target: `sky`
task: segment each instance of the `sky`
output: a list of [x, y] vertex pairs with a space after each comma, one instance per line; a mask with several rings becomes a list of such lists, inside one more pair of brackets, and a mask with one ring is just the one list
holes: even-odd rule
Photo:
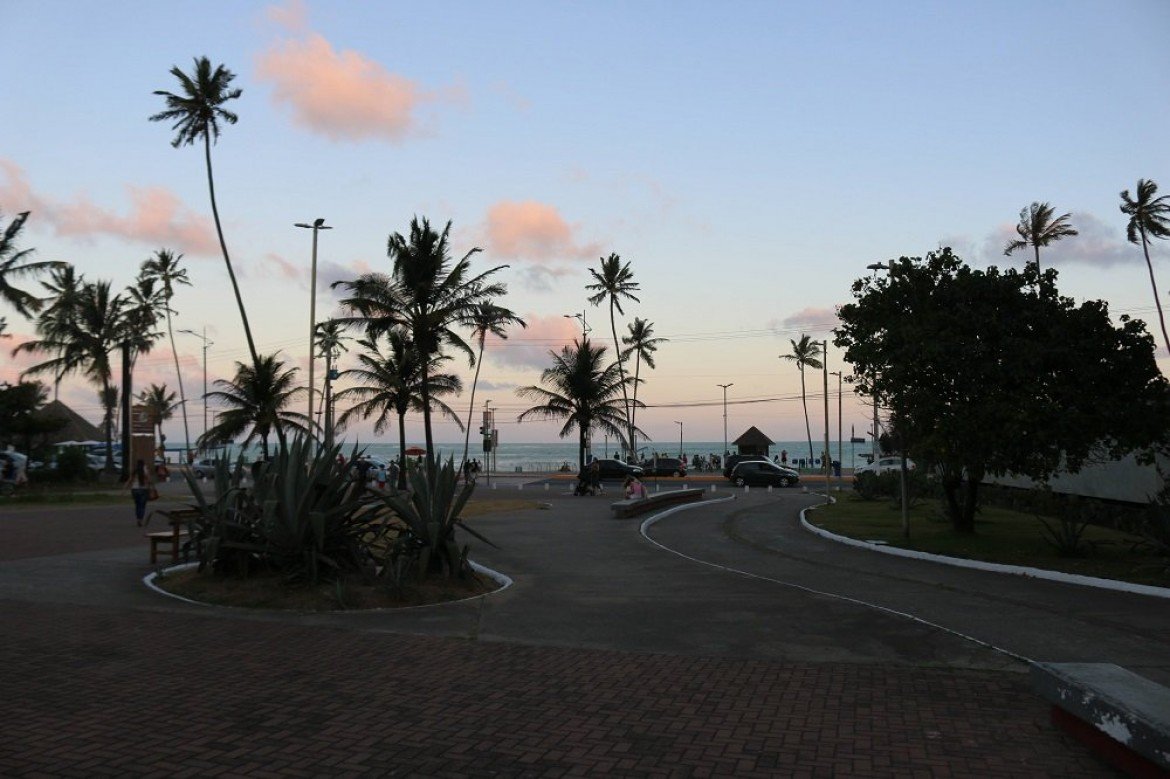
[[[1154, 321], [1153, 294], [1141, 250], [1126, 241], [1118, 193], [1147, 177], [1170, 191], [1170, 4], [1162, 0], [1107, 2], [432, 2], [66, 2], [46, 0], [7, 6], [1, 34], [0, 213], [32, 212], [20, 244], [39, 259], [72, 261], [87, 278], [128, 286], [141, 263], [161, 247], [180, 253], [193, 285], [177, 291], [175, 329], [207, 330], [207, 379], [229, 378], [248, 350], [215, 237], [201, 147], [172, 148], [170, 126], [147, 119], [165, 107], [155, 90], [178, 91], [170, 70], [204, 56], [236, 73], [238, 124], [225, 126], [212, 154], [219, 211], [259, 350], [307, 369], [312, 235], [293, 224], [323, 218], [333, 229], [320, 235], [316, 284], [318, 321], [338, 312], [332, 282], [390, 268], [386, 240], [419, 216], [450, 228], [456, 258], [477, 246], [475, 270], [505, 265], [506, 304], [529, 324], [504, 341], [489, 339], [476, 395], [473, 432], [489, 399], [504, 443], [557, 441], [559, 424], [515, 421], [527, 404], [514, 390], [538, 383], [553, 351], [580, 336], [579, 312], [596, 340], [613, 346], [608, 308], [588, 305], [589, 270], [612, 252], [630, 263], [640, 291], [617, 318], [619, 337], [636, 316], [648, 320], [663, 342], [639, 392], [638, 424], [655, 441], [699, 440], [722, 440], [725, 383], [728, 438], [754, 425], [777, 441], [804, 437], [800, 374], [781, 357], [802, 334], [830, 339], [836, 311], [868, 264], [949, 246], [974, 266], [1021, 266], [1026, 255], [1002, 256], [1022, 207], [1048, 201], [1081, 232], [1044, 250], [1041, 262], [1058, 270], [1063, 295], [1106, 300], [1112, 312]], [[202, 341], [181, 333], [176, 340], [194, 436], [202, 431]], [[33, 337], [33, 324], [6, 309], [10, 335], [0, 351], [0, 380], [15, 381], [37, 358], [11, 357], [11, 347]], [[165, 340], [137, 363], [134, 385], [176, 384], [172, 352]], [[95, 422], [101, 417], [95, 388], [76, 377], [61, 386], [61, 399]], [[822, 377], [807, 376], [813, 439], [823, 437]], [[870, 412], [845, 386], [843, 429], [866, 429]], [[1170, 249], [1159, 245], [1153, 258], [1163, 296], [1170, 287]], [[436, 441], [460, 441], [462, 433], [447, 421], [436, 427]], [[347, 434], [364, 442], [382, 440], [360, 423]], [[850, 372], [831, 343], [828, 370]], [[181, 416], [164, 426], [169, 439], [182, 440]], [[422, 441], [421, 419], [411, 416], [407, 438]], [[473, 370], [454, 362], [469, 388]], [[452, 402], [465, 416], [470, 396]]]

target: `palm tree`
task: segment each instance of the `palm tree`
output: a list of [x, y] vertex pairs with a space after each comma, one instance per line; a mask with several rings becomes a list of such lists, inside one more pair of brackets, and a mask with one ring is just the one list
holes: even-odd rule
[[440, 234], [432, 229], [427, 219], [415, 217], [411, 222], [409, 239], [398, 233], [389, 235], [387, 252], [393, 263], [392, 275], [376, 273], [366, 274], [353, 281], [335, 282], [348, 290], [349, 296], [340, 305], [359, 316], [344, 321], [365, 326], [367, 337], [373, 339], [398, 327], [405, 328], [411, 344], [421, 353], [422, 387], [425, 443], [429, 462], [433, 462], [434, 447], [432, 434], [429, 371], [432, 357], [441, 354], [448, 345], [466, 354], [471, 365], [475, 354], [454, 327], [469, 320], [476, 304], [506, 295], [506, 285], [489, 282], [490, 277], [509, 266], [498, 266], [476, 276], [470, 274], [470, 257], [481, 250], [474, 248], [453, 264], [449, 252], [450, 220]]
[[635, 354], [635, 371], [633, 383], [633, 399], [635, 406], [630, 415], [630, 429], [631, 453], [636, 455], [635, 436], [633, 432], [635, 421], [638, 389], [641, 382], [640, 375], [640, 366], [644, 361], [650, 369], [656, 368], [653, 355], [660, 343], [665, 343], [669, 339], [653, 337], [653, 324], [636, 316], [634, 322], [628, 326], [629, 336], [622, 336], [622, 342], [627, 347], [623, 352], [623, 360], [628, 359], [629, 354]]
[[143, 390], [137, 397], [142, 404], [153, 428], [157, 431], [158, 446], [160, 451], [164, 449], [165, 441], [162, 431], [163, 422], [173, 417], [174, 410], [178, 404], [175, 403], [175, 393], [167, 388], [165, 384], [160, 386], [152, 383], [148, 390]]
[[156, 342], [162, 338], [162, 332], [155, 329], [160, 316], [160, 309], [166, 307], [162, 289], [156, 286], [156, 279], [140, 273], [134, 284], [127, 288], [124, 294], [125, 304], [122, 312], [121, 325], [121, 340], [130, 346], [130, 363], [134, 366], [139, 355], [149, 353]]
[[[457, 394], [462, 390], [461, 380], [454, 374], [438, 372], [440, 365], [451, 357], [431, 354], [425, 371], [419, 353], [403, 330], [395, 329], [386, 334], [387, 350], [384, 354], [376, 340], [366, 339], [358, 342], [364, 351], [357, 356], [360, 366], [341, 372], [340, 376], [353, 379], [361, 383], [338, 392], [337, 400], [355, 398], [357, 403], [343, 413], [337, 422], [340, 428], [355, 418], [368, 419], [375, 415], [374, 432], [380, 435], [384, 433], [392, 411], [397, 415], [400, 451], [399, 462], [404, 467], [406, 446], [405, 417], [409, 410], [424, 411], [428, 402], [461, 427], [462, 423], [452, 409], [443, 401], [441, 397]], [[400, 466], [397, 487], [404, 490], [406, 484], [406, 468]], [[424, 398], [424, 374], [430, 385], [429, 392]]]
[[1166, 195], [1156, 198], [1157, 184], [1151, 180], [1139, 179], [1136, 190], [1136, 199], [1131, 198], [1128, 190], [1121, 191], [1122, 204], [1119, 209], [1130, 217], [1127, 227], [1127, 237], [1130, 242], [1136, 244], [1140, 241], [1144, 252], [1164, 340], [1169, 351], [1170, 343], [1149, 252], [1149, 237], [1164, 239], [1170, 238], [1170, 196]]
[[343, 343], [349, 339], [344, 336], [345, 328], [345, 323], [336, 319], [330, 319], [316, 324], [315, 339], [315, 344], [318, 356], [325, 358], [327, 369], [325, 379], [324, 437], [326, 446], [330, 448], [333, 444], [333, 400], [331, 392], [333, 378], [329, 375], [333, 370], [333, 361], [341, 351], [349, 351]]
[[186, 269], [179, 267], [183, 254], [176, 255], [168, 249], [158, 249], [152, 257], [143, 262], [140, 273], [145, 277], [155, 279], [162, 286], [162, 305], [166, 315], [167, 331], [172, 349], [179, 391], [180, 405], [184, 429], [184, 448], [191, 446], [185, 393], [179, 361], [173, 333], [172, 316], [175, 312], [171, 305], [174, 294], [174, 287], [179, 284], [191, 286]]
[[16, 250], [20, 234], [29, 216], [27, 211], [17, 215], [0, 234], [0, 299], [11, 305], [23, 316], [28, 317], [40, 309], [42, 300], [32, 294], [13, 286], [12, 282], [21, 277], [37, 275], [45, 271], [64, 267], [68, 264], [60, 261], [30, 261], [33, 249]]
[[[639, 289], [639, 284], [633, 281], [633, 276], [629, 261], [623, 264], [619, 255], [612, 253], [607, 257], [600, 260], [600, 270], [589, 269], [595, 283], [587, 285], [586, 289], [596, 293], [587, 299], [592, 305], [598, 305], [608, 298], [610, 312], [611, 328], [617, 361], [623, 396], [626, 407], [625, 415], [629, 437], [626, 441], [629, 447], [629, 451], [633, 452], [632, 418], [626, 386], [622, 352], [616, 329], [615, 311], [624, 315], [622, 304], [623, 299], [641, 302], [633, 293]], [[619, 434], [617, 439], [621, 440], [624, 436]]]
[[[108, 280], [81, 284], [71, 314], [48, 324], [39, 321], [37, 327], [41, 338], [21, 344], [14, 352], [47, 353], [55, 356], [24, 371], [23, 375], [53, 374], [57, 379], [70, 373], [80, 372], [100, 387], [102, 401], [105, 405], [113, 394], [111, 351], [126, 338], [125, 298], [111, 293], [111, 284]], [[112, 415], [107, 405], [107, 414], [103, 424], [107, 454], [106, 469], [113, 470], [112, 435]]]
[[1063, 238], [1080, 234], [1069, 223], [1070, 214], [1067, 213], [1053, 219], [1053, 207], [1048, 203], [1033, 202], [1031, 205], [1021, 210], [1019, 222], [1015, 228], [1020, 238], [1006, 244], [1004, 255], [1010, 255], [1015, 251], [1031, 245], [1034, 249], [1037, 274], [1040, 275], [1039, 249]]
[[554, 365], [541, 373], [541, 382], [544, 386], [528, 386], [516, 390], [521, 397], [538, 401], [537, 405], [526, 410], [517, 417], [518, 422], [533, 419], [565, 421], [559, 436], [565, 439], [576, 427], [579, 441], [579, 470], [585, 468], [585, 453], [592, 431], [599, 431], [620, 439], [628, 432], [625, 402], [618, 399], [618, 394], [623, 392], [625, 381], [622, 377], [619, 362], [604, 364], [606, 346], [592, 346], [587, 337], [563, 348], [561, 352], [550, 351]]
[[[85, 283], [84, 276], [76, 273], [76, 268], [71, 263], [51, 270], [49, 281], [41, 281], [41, 286], [50, 293], [47, 304], [40, 313], [37, 320], [37, 332], [50, 339], [68, 331], [70, 324], [74, 321], [79, 300]], [[57, 399], [60, 384], [63, 374], [58, 374], [54, 379], [54, 399]]]
[[802, 395], [802, 402], [809, 448], [809, 459], [810, 465], [814, 458], [807, 404], [805, 377], [805, 368], [819, 369], [823, 367], [821, 360], [822, 353], [821, 344], [811, 340], [807, 334], [803, 334], [798, 342], [791, 339], [792, 353], [779, 355], [781, 359], [795, 362], [800, 372]]
[[502, 339], [507, 339], [506, 328], [510, 325], [516, 324], [525, 329], [527, 324], [510, 309], [498, 305], [491, 301], [483, 301], [475, 307], [468, 322], [471, 326], [473, 338], [478, 342], [478, 353], [475, 365], [476, 369], [470, 399], [467, 424], [465, 430], [465, 446], [461, 463], [466, 464], [469, 450], [469, 437], [475, 405], [475, 396], [487, 335], [490, 333]]
[[236, 373], [232, 380], [217, 380], [214, 384], [218, 389], [208, 393], [207, 398], [221, 403], [227, 409], [218, 413], [216, 423], [199, 438], [198, 446], [202, 448], [229, 444], [242, 436], [242, 445], [246, 447], [260, 439], [264, 459], [269, 457], [268, 439], [273, 430], [279, 434], [288, 427], [296, 431], [307, 431], [312, 424], [305, 414], [286, 410], [297, 397], [306, 391], [304, 387], [296, 387], [296, 368], [285, 369], [285, 363], [274, 355], [261, 355], [253, 366], [236, 361]]
[[245, 308], [224, 238], [216, 201], [210, 147], [213, 140], [217, 141], [220, 133], [220, 121], [235, 125], [239, 116], [223, 107], [227, 102], [241, 97], [242, 90], [228, 88], [235, 75], [221, 64], [213, 69], [207, 57], [195, 58], [192, 75], [185, 74], [177, 65], [169, 71], [179, 81], [181, 95], [157, 89], [154, 94], [165, 98], [166, 110], [150, 116], [150, 121], [169, 121], [176, 134], [171, 142], [173, 147], [192, 145], [199, 140], [203, 142], [211, 206], [219, 242], [240, 313], [250, 353], [256, 370], [260, 372], [259, 357], [255, 347]]

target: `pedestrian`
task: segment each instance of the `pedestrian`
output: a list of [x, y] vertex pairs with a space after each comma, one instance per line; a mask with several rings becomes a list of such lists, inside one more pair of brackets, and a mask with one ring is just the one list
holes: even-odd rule
[[134, 502], [136, 521], [137, 526], [142, 526], [146, 515], [146, 506], [152, 495], [157, 498], [157, 493], [147, 473], [144, 460], [138, 459], [134, 469], [125, 485], [130, 491]]
[[386, 466], [379, 464], [376, 470], [376, 476], [377, 486], [379, 490], [384, 490], [386, 486], [387, 475]]
[[787, 451], [783, 449], [780, 456], [781, 458], [781, 465], [786, 466], [788, 463]]
[[624, 494], [626, 499], [642, 499], [647, 497], [645, 488], [641, 481], [634, 475], [631, 475], [626, 478], [624, 485]]
[[600, 473], [600, 469], [598, 461], [594, 458], [589, 467], [589, 479], [590, 489], [597, 494], [603, 494]]

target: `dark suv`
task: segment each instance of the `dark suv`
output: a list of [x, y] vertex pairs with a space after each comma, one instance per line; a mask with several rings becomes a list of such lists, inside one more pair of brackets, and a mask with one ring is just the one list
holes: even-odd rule
[[730, 478], [738, 486], [771, 486], [786, 487], [796, 485], [799, 481], [799, 473], [792, 469], [780, 466], [765, 460], [749, 460], [741, 462], [734, 466]]
[[[631, 475], [641, 477], [643, 474], [643, 468], [635, 465], [630, 465], [614, 459], [598, 459], [594, 460], [598, 465], [600, 473], [599, 478], [603, 480], [625, 479], [626, 477]], [[586, 466], [586, 473], [590, 472], [591, 464]]]
[[687, 474], [687, 467], [679, 458], [657, 458], [643, 461], [641, 466], [647, 476], [666, 476], [685, 477]]

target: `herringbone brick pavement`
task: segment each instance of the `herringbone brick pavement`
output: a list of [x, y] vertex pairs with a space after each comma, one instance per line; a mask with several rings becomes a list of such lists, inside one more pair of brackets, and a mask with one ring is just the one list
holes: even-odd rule
[[1095, 757], [1048, 725], [1046, 708], [1029, 690], [1024, 675], [943, 669], [834, 664], [796, 664], [493, 643], [303, 626], [218, 615], [0, 601], [0, 776], [390, 776], [487, 777], [631, 776], [1082, 777], [1112, 775]]

